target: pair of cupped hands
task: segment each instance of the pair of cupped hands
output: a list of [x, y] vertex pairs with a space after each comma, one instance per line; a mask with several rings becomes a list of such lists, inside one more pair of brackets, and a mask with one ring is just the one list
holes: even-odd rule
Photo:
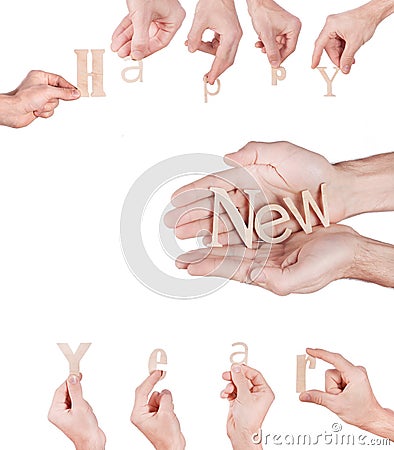
[[[112, 38], [112, 50], [118, 52], [120, 57], [130, 56], [134, 59], [140, 60], [166, 47], [171, 41], [182, 24], [185, 17], [185, 11], [178, 0], [127, 0], [129, 13], [122, 21], [115, 31]], [[193, 23], [186, 42], [190, 52], [201, 51], [215, 56], [211, 69], [206, 75], [207, 82], [211, 84], [234, 63], [239, 43], [243, 34], [235, 6], [234, 0], [200, 0], [196, 7]], [[374, 1], [353, 10], [329, 16], [316, 42], [312, 60], [312, 67], [317, 68], [324, 50], [336, 66], [340, 67], [343, 73], [348, 74], [355, 61], [355, 54], [364, 43], [371, 39], [379, 23], [393, 11], [379, 5], [373, 5]], [[288, 56], [295, 52], [301, 28], [301, 21], [272, 0], [247, 0], [248, 9], [258, 40], [255, 46], [267, 54], [271, 67], [278, 68]], [[203, 41], [203, 33], [209, 29], [215, 33], [211, 41]]]
[[[334, 366], [325, 373], [325, 391], [311, 390], [300, 394], [300, 401], [325, 406], [345, 422], [387, 438], [394, 437], [389, 425], [393, 420], [394, 413], [381, 407], [373, 393], [365, 368], [354, 365], [338, 354], [319, 349], [307, 349], [308, 354]], [[221, 398], [229, 400], [229, 410], [227, 420], [227, 433], [235, 450], [243, 450], [260, 448], [252, 440], [254, 435], [258, 433], [275, 398], [272, 390], [260, 372], [253, 368], [245, 365], [234, 364], [229, 371], [223, 373], [222, 378], [228, 383], [221, 393]], [[180, 423], [174, 411], [174, 405], [171, 392], [167, 390], [152, 392], [161, 378], [161, 371], [155, 371], [136, 389], [134, 406], [131, 416], [131, 422], [141, 431], [157, 450], [176, 450], [185, 448], [186, 442], [181, 430]], [[99, 428], [97, 419], [91, 407], [83, 397], [80, 376], [73, 375], [56, 390], [48, 417], [50, 421], [71, 439], [77, 450], [104, 450], [106, 441], [105, 433]]]
[[[181, 188], [173, 194], [172, 204], [176, 207], [164, 217], [165, 225], [175, 229], [176, 237], [183, 239], [199, 237], [204, 230], [207, 235], [203, 242], [207, 245], [211, 242], [214, 214], [214, 193], [209, 189], [213, 187], [224, 188], [246, 223], [248, 219], [249, 202], [245, 192], [258, 186], [262, 195], [256, 198], [254, 207], [255, 211], [267, 204], [281, 204], [286, 196], [302, 209], [301, 192], [307, 189], [318, 202], [321, 184], [325, 183], [331, 225], [327, 229], [320, 225], [316, 215], [311, 214], [313, 230], [311, 234], [306, 234], [295, 219], [274, 227], [273, 233], [278, 236], [287, 228], [293, 232], [285, 242], [272, 244], [261, 243], [255, 234], [253, 248], [246, 248], [225, 210], [220, 210], [218, 240], [222, 247], [200, 248], [179, 256], [176, 262], [177, 268], [186, 269], [192, 276], [211, 276], [224, 278], [263, 287], [279, 295], [294, 293], [310, 293], [318, 290], [335, 280], [343, 278], [351, 278], [370, 281], [387, 286], [393, 286], [393, 275], [371, 277], [377, 266], [373, 260], [373, 254], [379, 262], [388, 249], [392, 255], [392, 246], [363, 237], [351, 228], [338, 222], [355, 215], [374, 210], [392, 210], [392, 205], [385, 204], [385, 197], [379, 191], [390, 191], [392, 183], [390, 176], [371, 168], [377, 159], [380, 165], [387, 167], [387, 163], [392, 160], [392, 154], [379, 155], [370, 159], [333, 164], [321, 155], [287, 142], [263, 143], [251, 142], [239, 151], [225, 156], [225, 162], [234, 168], [207, 176]], [[362, 186], [368, 173], [376, 173], [375, 178], [368, 183], [369, 187]], [[387, 272], [387, 264], [383, 264], [382, 272]]]

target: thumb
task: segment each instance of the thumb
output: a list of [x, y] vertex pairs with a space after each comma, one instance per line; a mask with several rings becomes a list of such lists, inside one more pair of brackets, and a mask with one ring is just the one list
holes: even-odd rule
[[134, 26], [134, 32], [131, 43], [131, 57], [136, 60], [141, 60], [148, 55], [149, 51], [149, 35], [150, 19], [147, 14], [135, 13], [132, 18], [133, 28]]
[[67, 101], [75, 100], [79, 98], [81, 94], [79, 90], [78, 89], [70, 88], [60, 88], [51, 86], [47, 86], [46, 89], [46, 93], [48, 100], [48, 101], [52, 99], [59, 99]]
[[284, 296], [292, 293], [296, 293], [305, 283], [300, 277], [299, 271], [291, 267], [284, 269], [273, 267], [257, 267], [251, 270], [250, 277], [253, 283], [261, 286], [280, 296]]
[[173, 400], [171, 392], [168, 390], [163, 390], [161, 393], [159, 411], [164, 411], [168, 412], [174, 410]]
[[237, 390], [237, 398], [241, 401], [246, 401], [250, 394], [250, 390], [249, 381], [246, 377], [242, 365], [234, 364], [231, 369], [231, 375], [232, 381], [235, 386]]
[[336, 396], [332, 394], [329, 394], [325, 392], [317, 390], [310, 390], [300, 394], [299, 398], [301, 402], [312, 403], [323, 406], [333, 411], [333, 400]]
[[282, 59], [279, 50], [275, 37], [276, 36], [270, 35], [269, 36], [265, 36], [265, 37], [262, 41], [266, 49], [266, 52], [270, 63], [272, 67], [277, 68], [279, 67], [282, 61], [280, 60]]
[[233, 167], [237, 167], [241, 166], [242, 167], [250, 165], [256, 164], [259, 159], [259, 150], [261, 146], [258, 142], [250, 142], [237, 152], [226, 154], [224, 158], [225, 163]]
[[285, 267], [271, 267], [265, 266], [262, 270], [261, 266], [251, 269], [250, 277], [253, 283], [261, 286], [279, 295], [284, 296], [293, 293], [309, 293], [317, 291], [326, 285], [336, 277], [330, 277], [330, 267], [326, 267], [326, 261], [319, 261], [316, 255], [309, 255], [302, 257], [297, 250], [287, 257], [288, 263], [297, 257], [297, 261], [290, 264]]
[[341, 71], [345, 74], [347, 74], [350, 72], [353, 62], [354, 64], [355, 59], [354, 57], [356, 52], [358, 49], [354, 47], [347, 42], [344, 50], [340, 60], [340, 67]]
[[79, 377], [75, 375], [70, 375], [67, 381], [67, 386], [69, 395], [71, 402], [71, 407], [72, 409], [83, 401], [83, 397], [82, 388], [80, 381], [80, 377]]

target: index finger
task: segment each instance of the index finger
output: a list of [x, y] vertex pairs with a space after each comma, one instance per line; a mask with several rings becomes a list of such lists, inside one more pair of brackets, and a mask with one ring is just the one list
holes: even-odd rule
[[236, 189], [253, 188], [258, 189], [259, 187], [258, 181], [254, 179], [252, 174], [242, 167], [237, 167], [220, 172], [208, 175], [194, 182], [188, 184], [180, 188], [172, 195], [171, 201], [174, 207], [181, 207], [189, 204], [212, 196], [214, 194], [210, 190], [211, 187], [221, 188], [228, 192]]
[[161, 378], [162, 374], [160, 370], [157, 370], [151, 373], [136, 389], [135, 392], [135, 406], [138, 407], [145, 406], [148, 402], [150, 393]]
[[210, 71], [207, 75], [208, 77], [208, 81], [211, 85], [216, 81], [218, 77], [226, 71], [234, 62], [238, 47], [239, 41], [237, 42], [233, 39], [228, 39], [227, 40], [225, 36], [221, 36], [221, 41], [217, 49], [215, 58]]
[[124, 17], [121, 22], [117, 27], [113, 33], [112, 37], [112, 41], [116, 39], [121, 35], [131, 26], [132, 26], [132, 20], [130, 16], [131, 15], [128, 15]]
[[60, 405], [65, 405], [66, 403], [67, 398], [68, 394], [67, 382], [66, 381], [60, 385], [56, 390], [54, 394], [52, 402], [51, 409], [55, 406]]
[[324, 49], [326, 46], [329, 39], [329, 37], [325, 30], [325, 28], [323, 28], [323, 29], [315, 43], [315, 46], [312, 58], [312, 68], [315, 69], [318, 65], [320, 62]]
[[307, 349], [307, 353], [311, 356], [315, 357], [333, 365], [337, 369], [342, 372], [344, 372], [350, 369], [354, 368], [354, 365], [344, 358], [341, 354], [335, 353], [330, 352], [322, 349]]
[[76, 87], [62, 77], [56, 74], [51, 73], [47, 73], [48, 79], [48, 83], [50, 86], [64, 88], [68, 88], [77, 89]]
[[299, 35], [297, 34], [293, 34], [288, 38], [286, 40], [285, 46], [282, 54], [282, 52], [281, 51], [281, 55], [282, 61], [279, 63], [282, 64], [286, 59], [286, 58], [290, 56], [296, 49]]

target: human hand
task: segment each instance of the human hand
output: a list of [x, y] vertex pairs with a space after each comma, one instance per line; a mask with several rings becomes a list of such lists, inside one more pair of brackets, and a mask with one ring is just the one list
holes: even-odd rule
[[[291, 198], [295, 204], [299, 204], [300, 194], [302, 190], [309, 190], [315, 199], [318, 195], [321, 184], [326, 182], [329, 214], [331, 223], [338, 222], [347, 216], [347, 193], [352, 185], [353, 178], [337, 166], [332, 165], [322, 156], [287, 142], [265, 143], [250, 142], [239, 151], [225, 156], [225, 162], [235, 168], [204, 177], [177, 190], [172, 197], [172, 203], [176, 208], [165, 215], [165, 224], [171, 228], [175, 228], [176, 236], [181, 239], [193, 238], [199, 234], [201, 230], [212, 230], [213, 216], [213, 194], [208, 188], [213, 187], [224, 188], [246, 222], [248, 217], [249, 203], [244, 193], [246, 189], [257, 189], [262, 192], [256, 199], [255, 207], [256, 211], [266, 204], [282, 204], [284, 196]], [[227, 241], [226, 233], [234, 228], [227, 215], [221, 212], [219, 223], [219, 241]], [[300, 230], [299, 223], [294, 219], [284, 225], [294, 231]], [[318, 224], [317, 218], [313, 217], [313, 226]]]
[[60, 76], [42, 71], [32, 70], [26, 77], [18, 87], [13, 91], [7, 94], [0, 95], [0, 103], [5, 106], [0, 108], [0, 120], [1, 124], [15, 128], [21, 128], [27, 126], [38, 117], [45, 118], [49, 118], [54, 114], [54, 110], [59, 104], [59, 99], [68, 101], [80, 98], [80, 93], [77, 88]]
[[[200, 0], [197, 5], [193, 22], [186, 44], [190, 52], [201, 51], [214, 55], [215, 59], [210, 70], [206, 75], [207, 82], [213, 84], [219, 76], [233, 64], [242, 35], [242, 31], [234, 4], [234, 0]], [[205, 42], [202, 40], [203, 34], [208, 29], [214, 31], [214, 39], [210, 42]]]
[[229, 411], [227, 421], [227, 433], [232, 443], [234, 450], [245, 450], [249, 448], [257, 449], [256, 445], [252, 441], [252, 436], [257, 433], [260, 429], [267, 413], [273, 403], [275, 396], [271, 389], [268, 385], [261, 373], [254, 369], [245, 365], [233, 364], [230, 371], [224, 372], [222, 376], [229, 383], [221, 393], [221, 397], [229, 400]]
[[336, 414], [345, 422], [365, 430], [390, 439], [394, 437], [393, 427], [394, 421], [394, 413], [381, 407], [374, 396], [365, 367], [355, 366], [344, 358], [342, 355], [319, 349], [307, 349], [307, 353], [312, 356], [320, 359], [333, 365], [335, 369], [330, 369], [326, 371], [325, 380], [325, 392], [316, 390], [307, 391], [300, 394], [300, 401], [305, 402], [314, 403], [324, 406]]
[[157, 450], [176, 450], [185, 448], [185, 440], [180, 428], [179, 422], [174, 412], [174, 406], [171, 392], [167, 390], [160, 392], [155, 392], [149, 397], [150, 393], [161, 378], [161, 371], [156, 370], [135, 390], [135, 402], [131, 417], [131, 421], [147, 438]]
[[79, 377], [72, 375], [56, 390], [48, 416], [48, 420], [63, 432], [74, 444], [77, 450], [103, 450], [105, 447], [106, 438], [102, 430], [99, 428], [97, 420], [90, 405], [84, 400]]
[[325, 25], [316, 42], [312, 60], [312, 68], [316, 68], [320, 61], [324, 49], [332, 62], [345, 74], [349, 73], [353, 64], [355, 63], [355, 55], [362, 45], [369, 41], [374, 34], [377, 27], [382, 20], [393, 11], [393, 2], [385, 2], [381, 0], [375, 0], [355, 9], [338, 14], [328, 16]]
[[355, 255], [360, 237], [354, 230], [344, 225], [332, 225], [328, 228], [314, 227], [312, 234], [306, 234], [302, 231], [295, 233], [288, 239], [282, 243], [273, 245], [263, 244], [259, 247], [248, 249], [241, 243], [236, 231], [232, 231], [226, 236], [229, 242], [222, 241], [223, 247], [198, 249], [179, 256], [176, 262], [178, 268], [187, 270], [190, 275], [197, 276], [212, 276], [235, 280], [242, 283], [252, 284], [266, 289], [278, 295], [287, 295], [291, 293], [310, 293], [319, 290], [334, 280], [351, 277], [355, 270], [354, 265]]
[[136, 60], [140, 60], [168, 46], [171, 41], [182, 24], [185, 17], [185, 12], [180, 3], [176, 0], [127, 0], [129, 14], [122, 21], [113, 33], [111, 47], [112, 51], [117, 52], [119, 56], [123, 58], [129, 56]]
[[271, 67], [278, 68], [287, 57], [295, 51], [302, 24], [299, 19], [285, 10], [272, 0], [248, 0], [248, 8], [252, 21], [253, 26], [258, 36], [259, 40], [256, 44], [256, 48], [260, 48], [262, 52], [267, 54]]

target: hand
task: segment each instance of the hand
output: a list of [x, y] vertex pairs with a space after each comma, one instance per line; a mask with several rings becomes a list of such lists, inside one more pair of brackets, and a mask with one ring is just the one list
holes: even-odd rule
[[271, 291], [278, 295], [287, 295], [291, 293], [310, 293], [319, 290], [334, 280], [351, 277], [355, 270], [353, 266], [358, 242], [359, 235], [349, 227], [342, 225], [332, 225], [328, 228], [314, 227], [312, 234], [306, 234], [302, 231], [295, 233], [287, 240], [282, 243], [273, 245], [263, 244], [260, 248], [248, 249], [240, 242], [235, 230], [228, 235], [230, 242], [224, 243], [225, 247], [194, 250], [178, 257], [176, 264], [179, 269], [187, 269], [188, 273], [194, 276], [214, 276], [259, 286]]
[[[210, 71], [206, 75], [208, 83], [213, 84], [219, 76], [233, 64], [242, 35], [242, 31], [234, 4], [234, 0], [200, 0], [196, 8], [193, 24], [188, 36], [186, 43], [190, 52], [202, 51], [216, 56]], [[202, 39], [203, 34], [208, 28], [214, 32], [214, 39], [210, 42], [204, 42]]]
[[273, 393], [261, 373], [250, 367], [243, 365], [234, 364], [230, 371], [223, 373], [223, 379], [229, 382], [225, 389], [221, 392], [221, 397], [229, 399], [229, 412], [227, 422], [227, 433], [232, 443], [234, 450], [244, 450], [248, 448], [257, 448], [256, 444], [252, 443], [252, 436], [259, 431], [267, 413], [271, 406], [275, 398]]
[[394, 413], [381, 407], [374, 396], [365, 367], [355, 366], [344, 358], [342, 355], [333, 353], [319, 349], [307, 349], [307, 353], [312, 356], [320, 359], [333, 365], [334, 369], [327, 370], [325, 378], [325, 392], [314, 390], [304, 392], [300, 394], [300, 401], [314, 403], [324, 406], [339, 416], [345, 422], [365, 430], [387, 438], [392, 439], [394, 435], [393, 429], [394, 419]]
[[59, 105], [59, 99], [68, 101], [80, 98], [80, 93], [77, 88], [63, 78], [58, 75], [41, 71], [34, 70], [29, 73], [19, 86], [14, 91], [0, 96], [0, 124], [16, 128], [26, 127], [38, 117], [45, 118], [50, 118], [54, 113], [54, 109]]
[[[308, 189], [314, 198], [318, 198], [321, 183], [326, 183], [330, 219], [332, 223], [338, 222], [347, 216], [347, 193], [352, 185], [353, 179], [348, 172], [332, 165], [322, 156], [287, 142], [265, 143], [251, 142], [238, 152], [226, 155], [225, 159], [226, 163], [235, 167], [225, 171], [205, 177], [178, 190], [172, 195], [172, 202], [176, 208], [168, 213], [165, 218], [165, 224], [171, 228], [175, 228], [176, 236], [181, 239], [196, 237], [201, 230], [212, 230], [213, 214], [213, 194], [208, 188], [213, 187], [219, 187], [224, 188], [246, 221], [248, 216], [249, 204], [244, 194], [245, 189], [260, 189], [261, 195], [256, 199], [255, 210], [259, 209], [266, 204], [283, 204], [283, 197], [290, 197], [297, 205], [302, 191]], [[227, 218], [227, 214], [222, 213], [220, 217], [219, 225], [220, 241], [228, 242], [226, 233], [234, 228]], [[297, 221], [293, 220], [284, 225], [295, 231], [301, 230]], [[318, 224], [317, 218], [313, 217], [314, 225]]]
[[135, 60], [140, 60], [168, 46], [171, 41], [182, 24], [185, 17], [185, 11], [177, 0], [127, 0], [129, 15], [125, 17], [113, 33], [112, 40], [111, 49], [118, 54], [122, 58], [130, 56]]
[[185, 448], [185, 440], [181, 431], [179, 422], [174, 412], [174, 408], [171, 391], [164, 390], [160, 393], [155, 391], [149, 398], [150, 393], [161, 378], [161, 371], [155, 371], [136, 389], [135, 396], [135, 402], [131, 417], [131, 421], [147, 438], [157, 450], [176, 450]]
[[253, 26], [258, 36], [259, 40], [256, 44], [256, 48], [260, 48], [262, 52], [267, 54], [271, 67], [278, 68], [287, 57], [295, 51], [302, 24], [300, 20], [285, 10], [272, 0], [248, 0], [248, 8], [252, 21]]
[[62, 431], [74, 444], [77, 450], [104, 450], [106, 439], [103, 431], [99, 428], [97, 420], [90, 405], [83, 399], [82, 390], [79, 377], [72, 375], [56, 390], [48, 416], [49, 421]]
[[335, 65], [341, 69], [344, 74], [348, 74], [352, 66], [355, 62], [355, 55], [362, 45], [369, 41], [373, 36], [378, 25], [383, 19], [393, 12], [393, 2], [389, 2], [380, 0], [374, 0], [358, 8], [335, 15], [331, 15], [327, 18], [326, 23], [316, 42], [312, 60], [312, 68], [317, 68], [324, 50]]

